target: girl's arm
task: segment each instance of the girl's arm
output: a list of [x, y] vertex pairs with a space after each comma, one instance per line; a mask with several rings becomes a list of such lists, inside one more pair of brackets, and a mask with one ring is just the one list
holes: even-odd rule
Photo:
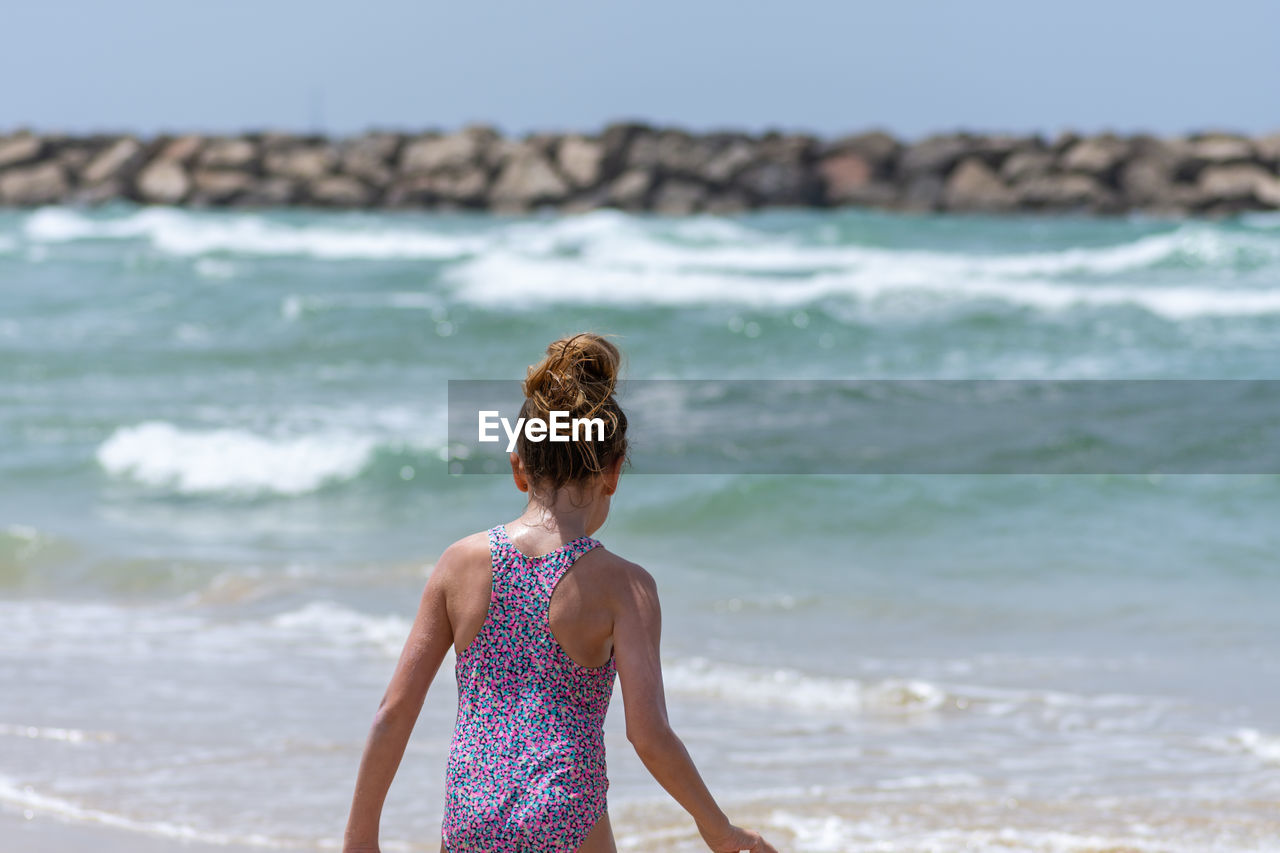
[[710, 793], [683, 744], [669, 724], [662, 681], [660, 654], [661, 613], [656, 587], [651, 576], [640, 567], [632, 565], [615, 610], [614, 653], [623, 692], [627, 737], [650, 773], [693, 818], [710, 849], [719, 853], [747, 850], [753, 853], [776, 853], [775, 849], [756, 833], [733, 826]]
[[384, 801], [400, 762], [430, 685], [453, 641], [453, 633], [446, 606], [445, 585], [449, 572], [450, 554], [447, 550], [428, 578], [416, 617], [387, 690], [375, 715], [359, 767], [353, 800], [344, 837], [343, 853], [376, 853], [379, 848], [379, 824]]

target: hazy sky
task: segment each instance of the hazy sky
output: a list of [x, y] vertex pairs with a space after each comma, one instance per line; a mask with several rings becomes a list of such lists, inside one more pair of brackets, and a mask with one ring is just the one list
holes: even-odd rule
[[1169, 133], [1212, 127], [1249, 131], [1280, 130], [1280, 0], [1073, 0], [953, 0], [946, 2], [823, 0], [555, 0], [427, 2], [423, 0], [211, 0], [10, 1], [0, 17], [0, 129], [27, 125], [44, 130], [231, 130], [266, 127], [351, 132], [371, 127], [453, 127], [478, 119], [518, 133], [532, 129], [596, 129], [613, 119], [638, 118], [693, 127], [798, 128], [829, 134], [879, 125], [909, 137], [947, 128], [1053, 132], [1064, 127]]

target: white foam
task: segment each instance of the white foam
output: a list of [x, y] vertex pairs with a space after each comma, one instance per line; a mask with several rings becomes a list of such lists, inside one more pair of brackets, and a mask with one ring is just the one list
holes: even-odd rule
[[57, 727], [20, 725], [0, 723], [0, 736], [6, 736], [37, 740], [44, 740], [78, 744], [89, 742], [111, 742], [117, 739], [116, 734], [109, 732]]
[[966, 788], [979, 787], [982, 783], [982, 778], [969, 773], [955, 772], [911, 776], [881, 780], [876, 783], [876, 787], [882, 790], [913, 790], [931, 788], [961, 787]]
[[688, 246], [659, 241], [627, 221], [600, 220], [570, 245], [561, 231], [543, 235], [543, 239], [512, 240], [450, 268], [445, 277], [461, 300], [500, 308], [529, 302], [558, 303], [696, 305], [728, 302], [766, 307], [791, 307], [837, 296], [872, 302], [921, 295], [936, 303], [992, 299], [1054, 312], [1077, 306], [1135, 306], [1172, 319], [1280, 313], [1280, 291], [1259, 288], [1110, 284], [1092, 280], [1166, 263], [1182, 265], [1223, 263], [1245, 250], [1280, 262], [1280, 242], [1249, 235], [1230, 235], [1196, 226], [1111, 247], [1009, 255], [983, 255], [849, 246], [839, 247], [804, 245], [782, 235], [745, 235], [739, 245]]
[[194, 263], [193, 270], [202, 278], [213, 280], [227, 280], [235, 277], [238, 271], [236, 265], [224, 259], [212, 258], [200, 258]]
[[212, 494], [251, 495], [267, 493], [298, 495], [314, 491], [326, 483], [353, 479], [369, 462], [377, 445], [372, 436], [337, 432], [278, 437], [267, 437], [239, 429], [187, 430], [162, 421], [151, 421], [117, 429], [97, 450], [97, 461], [108, 473], [156, 487], [170, 488], [182, 494]]
[[944, 853], [952, 851], [997, 850], [1012, 853], [1087, 853], [1109, 850], [1142, 851], [1184, 851], [1198, 848], [1142, 838], [1106, 836], [1065, 831], [1007, 827], [930, 829], [910, 827], [886, 814], [857, 821], [834, 815], [804, 814], [785, 809], [776, 809], [768, 814], [766, 830], [774, 826], [794, 837], [795, 849], [820, 853], [847, 853], [854, 850], [884, 853], [906, 850], [934, 851]]
[[[292, 651], [329, 657], [373, 649], [391, 658], [399, 655], [412, 623], [400, 614], [369, 614], [326, 600], [318, 600], [266, 617], [230, 619], [223, 613], [204, 609], [205, 602], [187, 597], [174, 604], [128, 607], [105, 604], [35, 600], [0, 602], [0, 619], [6, 627], [5, 652], [48, 660], [60, 659], [153, 660], [177, 658], [188, 661], [262, 660], [279, 654], [283, 645]], [[0, 735], [75, 742], [111, 738], [107, 733], [0, 723]], [[291, 593], [303, 584], [292, 584], [282, 591]]]
[[412, 623], [398, 616], [374, 616], [350, 609], [331, 601], [313, 601], [298, 609], [278, 614], [271, 619], [271, 625], [275, 628], [294, 634], [323, 637], [329, 643], [344, 647], [371, 645], [391, 655], [399, 655]]
[[295, 226], [249, 214], [197, 214], [173, 209], [151, 208], [114, 219], [95, 218], [64, 208], [44, 208], [30, 215], [24, 226], [24, 237], [33, 242], [54, 243], [96, 239], [146, 240], [159, 251], [184, 257], [220, 252], [257, 256], [303, 256], [327, 259], [445, 259], [462, 257], [482, 249], [489, 241], [474, 236], [439, 233], [425, 228], [388, 227], [385, 223], [353, 221], [346, 225], [315, 225]]
[[948, 698], [946, 692], [933, 684], [917, 680], [888, 679], [867, 683], [854, 679], [810, 675], [787, 669], [757, 669], [694, 658], [670, 662], [664, 666], [664, 681], [673, 692], [707, 697], [739, 704], [779, 707], [805, 712], [848, 713], [916, 714], [940, 709]]
[[1227, 737], [1209, 740], [1209, 745], [1234, 752], [1243, 752], [1257, 757], [1268, 763], [1280, 764], [1280, 736], [1269, 735], [1253, 728], [1242, 728]]
[[24, 525], [10, 525], [0, 530], [0, 554], [7, 553], [19, 561], [28, 559], [53, 543], [53, 540], [45, 536], [36, 528]]
[[41, 793], [29, 785], [23, 785], [13, 780], [0, 777], [0, 802], [21, 810], [28, 816], [43, 814], [78, 823], [95, 824], [183, 841], [271, 848], [292, 847], [292, 843], [259, 834], [235, 834], [200, 829], [187, 824], [142, 819], [83, 805], [69, 799]]
[[[45, 208], [28, 215], [22, 227], [23, 238], [36, 244], [89, 240], [144, 240], [161, 252], [188, 257], [213, 253], [371, 260], [428, 259], [450, 262], [444, 278], [456, 297], [475, 304], [503, 307], [588, 301], [594, 304], [655, 305], [739, 304], [787, 308], [829, 298], [852, 299], [871, 304], [907, 299], [913, 311], [925, 305], [992, 299], [1048, 312], [1078, 307], [1133, 306], [1176, 321], [1203, 316], [1254, 316], [1280, 313], [1280, 291], [1265, 287], [1130, 283], [1134, 273], [1158, 268], [1189, 269], [1280, 264], [1280, 235], [1264, 227], [1229, 230], [1217, 225], [1191, 223], [1117, 244], [1032, 252], [946, 251], [814, 243], [794, 233], [764, 231], [749, 224], [707, 217], [678, 220], [647, 219], [613, 211], [529, 221], [394, 220], [365, 217], [326, 217], [310, 224], [292, 224], [253, 213], [196, 213], [154, 207], [111, 218], [62, 208]], [[413, 309], [438, 307], [438, 297], [410, 294], [368, 298], [370, 305]], [[221, 259], [200, 258], [194, 272], [206, 278], [234, 277], [236, 269]], [[282, 309], [290, 318], [305, 308], [327, 306], [290, 297]], [[359, 307], [362, 297], [333, 297], [340, 307]]]

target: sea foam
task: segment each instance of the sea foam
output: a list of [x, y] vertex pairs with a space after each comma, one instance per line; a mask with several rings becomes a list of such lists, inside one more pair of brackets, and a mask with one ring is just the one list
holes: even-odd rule
[[45, 208], [29, 216], [22, 233], [31, 242], [56, 243], [83, 240], [144, 240], [161, 252], [182, 256], [227, 253], [255, 256], [306, 256], [324, 259], [442, 259], [462, 257], [481, 248], [488, 242], [481, 238], [441, 233], [421, 228], [407, 228], [350, 220], [346, 224], [292, 225], [253, 214], [213, 216], [162, 208], [142, 210], [117, 219], [103, 219], [60, 208]]
[[[677, 220], [649, 219], [613, 211], [540, 219], [352, 216], [348, 214], [286, 220], [256, 213], [212, 213], [153, 208], [112, 216], [48, 207], [28, 215], [19, 230], [26, 243], [44, 245], [89, 240], [143, 241], [160, 253], [202, 259], [197, 275], [216, 278], [235, 274], [235, 267], [209, 264], [206, 256], [291, 257], [361, 261], [441, 261], [447, 294], [465, 303], [497, 308], [587, 301], [607, 305], [677, 306], [724, 303], [787, 308], [833, 299], [872, 305], [905, 298], [918, 308], [988, 299], [1051, 313], [1072, 308], [1134, 307], [1171, 320], [1280, 314], [1280, 294], [1256, 273], [1280, 266], [1280, 234], [1266, 228], [1190, 222], [1112, 244], [1031, 251], [985, 248], [967, 251], [876, 245], [864, 238], [817, 239], [802, 228], [779, 232], [750, 217], [732, 220], [705, 216]], [[1223, 284], [1209, 287], [1186, 273], [1206, 273]]]
[[97, 450], [97, 461], [108, 473], [155, 487], [167, 487], [183, 494], [205, 494], [254, 495], [268, 493], [292, 496], [312, 492], [328, 482], [350, 480], [370, 462], [377, 443], [371, 436], [345, 433], [327, 433], [277, 437], [265, 436], [239, 429], [227, 428], [207, 430], [184, 429], [163, 421], [150, 421], [117, 429]]
[[870, 682], [855, 679], [811, 675], [788, 669], [753, 668], [694, 658], [667, 662], [664, 669], [664, 680], [673, 692], [689, 695], [805, 712], [911, 714], [933, 711], [942, 707], [948, 699], [946, 691], [925, 681], [892, 679]]
[[183, 842], [200, 842], [212, 844], [273, 848], [294, 846], [289, 841], [276, 839], [260, 834], [235, 834], [200, 828], [187, 824], [163, 820], [151, 820], [87, 806], [68, 798], [38, 792], [33, 786], [21, 784], [16, 780], [0, 777], [0, 803], [17, 809], [29, 818], [39, 813], [74, 823], [92, 824], [168, 838]]
[[1280, 764], [1280, 736], [1269, 735], [1253, 728], [1241, 728], [1229, 736], [1207, 739], [1207, 745], [1221, 750], [1238, 753], [1242, 752], [1256, 757], [1269, 764]]
[[374, 616], [353, 610], [331, 601], [313, 601], [298, 609], [279, 613], [271, 619], [271, 626], [288, 634], [309, 637], [321, 637], [329, 644], [341, 647], [373, 646], [392, 656], [400, 654], [412, 623], [395, 615]]

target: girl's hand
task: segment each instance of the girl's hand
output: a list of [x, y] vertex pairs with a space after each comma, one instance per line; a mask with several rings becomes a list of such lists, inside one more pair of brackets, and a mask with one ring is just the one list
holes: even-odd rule
[[746, 830], [730, 824], [724, 830], [714, 833], [702, 832], [703, 839], [714, 853], [741, 853], [741, 851], [750, 851], [750, 853], [777, 853], [776, 849], [754, 831]]

